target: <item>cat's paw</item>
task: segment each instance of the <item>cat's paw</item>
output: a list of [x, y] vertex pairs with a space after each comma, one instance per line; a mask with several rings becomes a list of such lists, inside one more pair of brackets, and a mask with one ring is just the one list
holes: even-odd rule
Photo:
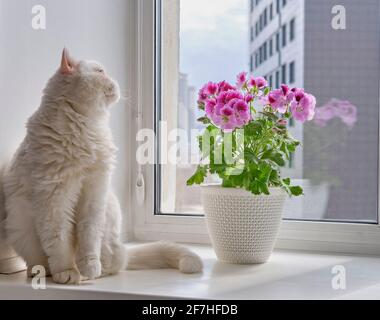
[[182, 257], [179, 261], [179, 270], [183, 273], [189, 274], [198, 273], [202, 272], [203, 268], [203, 264], [202, 261], [199, 256], [195, 255], [187, 255]]
[[87, 280], [92, 280], [100, 277], [101, 275], [101, 263], [98, 257], [86, 257], [81, 259], [77, 264], [80, 274]]
[[81, 279], [80, 273], [75, 269], [70, 269], [57, 273], [53, 274], [52, 277], [54, 282], [60, 284], [79, 284]]

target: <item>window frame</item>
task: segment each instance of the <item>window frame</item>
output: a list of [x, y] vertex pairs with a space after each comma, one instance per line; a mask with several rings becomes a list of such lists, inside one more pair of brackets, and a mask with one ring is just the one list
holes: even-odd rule
[[[129, 212], [126, 218], [127, 222], [131, 223], [132, 234], [134, 239], [147, 241], [160, 240], [168, 240], [191, 243], [210, 243], [204, 217], [188, 216], [167, 216], [155, 214], [155, 166], [151, 165], [143, 166], [142, 171], [145, 178], [145, 201], [141, 206], [138, 202], [136, 195], [137, 164], [135, 155], [138, 147], [135, 137], [138, 129], [137, 122], [130, 118], [131, 142], [130, 170], [132, 178], [130, 184], [131, 192], [128, 192]], [[307, 221], [295, 221], [283, 220], [276, 245], [277, 249], [285, 249], [362, 254], [380, 255], [380, 227], [379, 223], [373, 225], [356, 223]], [[135, 82], [132, 97], [136, 107], [133, 113], [137, 115], [139, 110], [143, 111], [141, 121], [143, 128], [155, 128], [156, 118], [155, 109], [160, 101], [156, 97], [157, 85], [161, 77], [156, 73], [156, 61], [155, 12], [159, 0], [131, 0], [131, 10], [134, 10], [134, 31], [131, 37], [131, 48], [136, 48], [131, 61], [135, 67], [133, 70]]]

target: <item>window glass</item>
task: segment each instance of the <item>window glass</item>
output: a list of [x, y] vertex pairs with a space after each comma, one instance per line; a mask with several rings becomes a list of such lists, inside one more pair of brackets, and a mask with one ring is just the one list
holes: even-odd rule
[[[180, 143], [188, 149], [190, 155], [198, 153], [198, 146], [190, 144], [191, 130], [205, 127], [195, 120], [204, 115], [197, 108], [197, 92], [206, 82], [226, 80], [233, 83], [237, 74], [255, 64], [254, 76], [267, 76], [275, 88], [283, 82], [295, 87], [303, 87], [317, 97], [317, 112], [315, 120], [304, 125], [292, 122], [289, 127], [293, 135], [302, 142], [303, 146], [283, 169], [284, 174], [291, 177], [304, 188], [305, 196], [287, 201], [284, 215], [285, 219], [377, 223], [378, 194], [379, 108], [380, 33], [379, 12], [380, 2], [375, 0], [343, 0], [338, 3], [345, 8], [346, 16], [345, 25], [330, 12], [337, 2], [333, 0], [315, 1], [294, 0], [286, 2], [276, 0], [275, 19], [267, 21], [267, 27], [263, 29], [264, 10], [272, 4], [273, 0], [256, 1], [255, 9], [250, 13], [250, 2], [245, 0], [164, 0], [162, 4], [162, 25], [160, 30], [162, 42], [160, 68], [162, 76], [161, 90], [156, 91], [161, 97], [161, 108], [158, 113], [160, 120], [166, 121], [168, 131], [180, 127], [187, 135]], [[202, 210], [199, 187], [186, 187], [186, 181], [194, 171], [196, 164], [185, 162], [174, 164], [162, 164], [157, 171], [157, 212], [164, 214], [202, 214]], [[276, 50], [272, 58], [266, 59], [267, 42], [273, 39]], [[250, 42], [250, 28], [261, 29], [260, 36]], [[287, 42], [287, 33], [292, 41]], [[271, 54], [271, 41], [268, 50]]]

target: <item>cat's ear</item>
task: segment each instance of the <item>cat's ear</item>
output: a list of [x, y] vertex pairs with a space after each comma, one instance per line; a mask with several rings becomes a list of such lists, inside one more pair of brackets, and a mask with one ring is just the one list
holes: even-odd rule
[[61, 74], [68, 75], [73, 73], [75, 64], [74, 60], [71, 58], [66, 48], [64, 48], [62, 54], [61, 65], [60, 70]]

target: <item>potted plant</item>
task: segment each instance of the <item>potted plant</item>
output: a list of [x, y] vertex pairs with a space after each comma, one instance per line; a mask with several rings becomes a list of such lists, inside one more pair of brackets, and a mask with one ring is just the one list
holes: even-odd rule
[[[213, 246], [219, 259], [229, 263], [264, 263], [269, 259], [281, 224], [283, 207], [287, 195], [300, 197], [303, 193], [302, 187], [292, 185], [291, 180], [281, 176], [281, 169], [300, 143], [292, 137], [287, 128], [287, 123], [291, 117], [303, 123], [314, 119], [316, 100], [312, 95], [299, 88], [290, 89], [286, 84], [275, 90], [269, 88], [266, 80], [261, 77], [248, 77], [248, 74], [243, 72], [238, 75], [235, 87], [225, 81], [218, 83], [209, 82], [200, 90], [198, 105], [206, 114], [198, 120], [208, 126], [199, 138], [202, 161], [194, 174], [188, 181], [188, 185], [201, 184], [202, 202], [206, 216], [207, 224]], [[217, 176], [222, 180], [222, 184], [203, 184], [208, 174]]]

